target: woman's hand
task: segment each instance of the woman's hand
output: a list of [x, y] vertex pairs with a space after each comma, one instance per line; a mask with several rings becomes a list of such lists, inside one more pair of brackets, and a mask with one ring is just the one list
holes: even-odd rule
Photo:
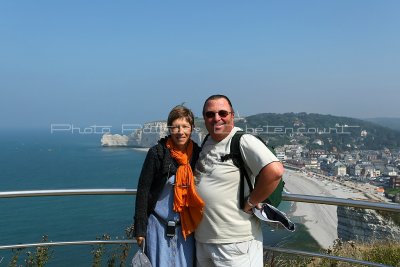
[[138, 245], [141, 246], [145, 238], [143, 237], [135, 237]]

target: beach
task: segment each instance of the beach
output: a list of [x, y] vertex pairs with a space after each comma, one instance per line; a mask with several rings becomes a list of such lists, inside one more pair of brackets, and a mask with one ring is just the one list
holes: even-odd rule
[[[294, 212], [290, 215], [293, 217], [299, 217], [301, 223], [307, 227], [311, 235], [319, 244], [323, 248], [327, 248], [333, 245], [333, 241], [338, 238], [337, 231], [338, 222], [337, 213], [337, 206], [305, 203], [300, 202], [296, 202]], [[294, 194], [310, 195], [331, 197], [344, 198], [349, 198], [367, 200], [364, 192], [348, 187], [324, 178], [318, 177], [314, 175], [286, 169], [284, 177], [285, 185], [286, 190]]]

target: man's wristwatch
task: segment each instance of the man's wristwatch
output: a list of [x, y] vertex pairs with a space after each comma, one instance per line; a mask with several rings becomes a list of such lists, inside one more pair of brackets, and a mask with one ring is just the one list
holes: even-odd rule
[[256, 206], [256, 205], [250, 202], [250, 196], [248, 196], [247, 199], [247, 204], [252, 208]]

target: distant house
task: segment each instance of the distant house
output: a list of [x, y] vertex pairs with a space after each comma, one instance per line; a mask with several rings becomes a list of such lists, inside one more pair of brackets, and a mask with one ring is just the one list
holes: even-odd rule
[[288, 159], [300, 159], [301, 157], [302, 151], [303, 153], [303, 148], [299, 145], [285, 145], [284, 148], [285, 153], [286, 157], [286, 161]]
[[356, 159], [354, 159], [352, 155], [350, 153], [348, 154], [343, 155], [343, 159], [345, 164], [349, 165], [354, 164], [356, 163]]
[[323, 141], [319, 139], [316, 139], [311, 143], [316, 144], [320, 146], [323, 146], [324, 144], [324, 142]]
[[350, 174], [356, 176], [360, 176], [362, 175], [363, 167], [361, 164], [358, 164], [354, 166], [354, 173], [352, 173]]
[[389, 187], [398, 189], [399, 188], [400, 190], [400, 176], [394, 176], [390, 178]]
[[361, 137], [366, 137], [368, 134], [369, 133], [365, 130], [362, 130], [361, 133]]
[[285, 156], [286, 160], [290, 160], [300, 158], [295, 156], [296, 154], [293, 153], [289, 151], [290, 152], [285, 152]]
[[333, 169], [332, 167], [334, 174], [334, 175], [339, 176], [345, 176], [347, 173], [347, 169], [346, 165], [339, 161], [338, 161], [333, 164]]
[[304, 165], [306, 168], [313, 169], [320, 169], [320, 166], [317, 159], [305, 159], [304, 161]]
[[282, 149], [278, 149], [274, 150], [276, 151], [276, 156], [281, 162], [285, 162], [287, 158], [284, 150]]
[[397, 168], [393, 166], [389, 166], [388, 164], [385, 169], [383, 175], [391, 177], [393, 176], [397, 176], [399, 172]]
[[364, 158], [368, 161], [375, 161], [379, 158], [378, 155], [379, 157], [379, 152], [371, 150], [367, 150], [369, 151], [364, 151]]
[[358, 151], [352, 151], [351, 154], [354, 160], [355, 159], [357, 162], [360, 158], [360, 152]]
[[310, 158], [318, 159], [318, 158], [322, 157], [326, 157], [327, 155], [326, 151], [325, 150], [317, 149], [315, 150], [313, 150], [309, 151], [308, 156]]
[[331, 173], [331, 165], [328, 159], [322, 157], [318, 159], [320, 167], [320, 169], [326, 172], [327, 173]]
[[380, 171], [379, 170], [377, 171], [373, 165], [368, 163], [363, 163], [354, 165], [350, 168], [350, 175], [353, 175], [361, 178], [370, 177], [375, 177], [380, 175]]
[[286, 162], [288, 164], [295, 166], [299, 168], [304, 168], [305, 166], [304, 161], [299, 159], [287, 159]]
[[380, 163], [374, 163], [375, 175], [376, 177], [381, 176], [382, 176], [385, 171], [386, 168], [384, 164]]
[[369, 165], [364, 165], [364, 168], [363, 168], [361, 176], [368, 177], [376, 177], [375, 174], [375, 169], [373, 165], [371, 164], [367, 164]]

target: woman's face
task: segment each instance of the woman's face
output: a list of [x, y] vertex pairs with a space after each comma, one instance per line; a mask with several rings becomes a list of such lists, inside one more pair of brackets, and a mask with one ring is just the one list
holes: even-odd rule
[[192, 130], [192, 127], [186, 118], [181, 118], [174, 120], [169, 128], [172, 140], [177, 147], [181, 150], [187, 149], [186, 148], [186, 146], [190, 139], [191, 134]]

